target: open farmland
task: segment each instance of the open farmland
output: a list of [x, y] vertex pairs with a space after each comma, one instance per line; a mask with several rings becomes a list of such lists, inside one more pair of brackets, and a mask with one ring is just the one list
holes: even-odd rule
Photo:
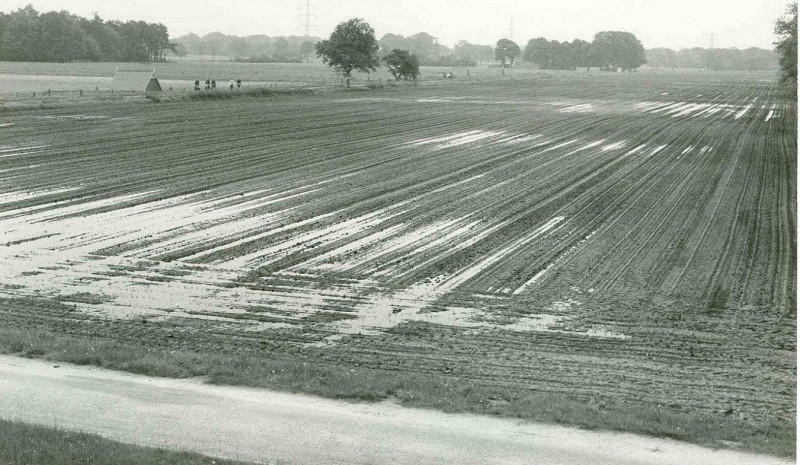
[[[163, 63], [141, 64], [97, 62], [73, 63], [19, 62], [0, 62], [0, 102], [4, 96], [29, 97], [34, 91], [40, 95], [50, 89], [55, 93], [68, 91], [75, 92], [82, 90], [88, 94], [98, 91], [106, 93], [112, 91], [115, 69], [154, 69], [164, 90], [171, 87], [177, 92], [193, 92], [193, 84], [195, 80], [215, 79], [220, 89], [226, 88], [229, 79], [242, 79], [244, 88], [261, 87], [318, 86], [339, 85], [342, 79], [328, 67], [319, 62], [301, 63], [247, 63], [227, 61], [172, 61]], [[471, 68], [467, 78], [465, 68], [422, 66], [420, 80], [441, 80], [442, 72], [453, 72], [457, 79], [492, 80], [501, 78], [501, 70], [496, 67], [483, 66]], [[353, 77], [353, 85], [374, 83], [378, 81], [394, 80], [386, 70], [380, 70], [370, 75], [358, 74]], [[507, 71], [509, 77], [529, 77], [538, 73], [538, 69], [520, 68]]]
[[326, 365], [446, 376], [458, 383], [554, 393], [595, 404], [657, 405], [671, 411], [717, 416], [734, 415], [758, 428], [772, 420], [793, 426], [796, 409], [796, 107], [765, 75], [636, 73], [468, 83], [437, 83], [371, 92], [329, 92], [310, 96], [160, 104], [127, 104], [0, 112], [0, 325], [51, 330], [83, 337], [101, 336], [211, 353], [248, 349], [269, 354], [302, 354]]

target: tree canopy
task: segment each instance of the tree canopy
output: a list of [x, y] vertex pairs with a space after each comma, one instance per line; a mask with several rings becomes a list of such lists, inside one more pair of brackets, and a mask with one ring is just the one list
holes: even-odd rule
[[711, 49], [695, 47], [676, 51], [666, 48], [645, 49], [648, 66], [673, 69], [682, 68], [721, 70], [740, 70], [744, 71], [765, 70], [772, 70], [778, 67], [778, 55], [773, 51], [753, 47], [741, 50], [717, 48]]
[[421, 32], [410, 36], [405, 36], [397, 34], [387, 33], [379, 39], [380, 55], [387, 55], [396, 49], [409, 51], [410, 54], [416, 55], [420, 64], [431, 65], [438, 65], [447, 57], [451, 54], [450, 49], [443, 45], [439, 44], [437, 38], [425, 32]]
[[[172, 39], [176, 43], [179, 54], [230, 56], [237, 61], [262, 62], [302, 62], [314, 54], [313, 44], [319, 42], [321, 38], [306, 36], [278, 36], [254, 35], [240, 37], [213, 32], [202, 36], [192, 33]], [[478, 63], [494, 61], [494, 48], [490, 45], [472, 44], [463, 40], [457, 43], [452, 49], [439, 43], [437, 38], [426, 32], [420, 32], [410, 36], [388, 33], [378, 40], [379, 49], [378, 56], [385, 56], [395, 49], [406, 50], [411, 54], [416, 55], [419, 64], [433, 66], [473, 66]], [[311, 52], [308, 51], [306, 42], [310, 42], [312, 47]]]
[[299, 50], [305, 62], [308, 62], [310, 56], [314, 51], [314, 43], [310, 41], [306, 40], [300, 44]]
[[406, 50], [394, 49], [389, 55], [385, 56], [381, 59], [387, 66], [390, 73], [394, 76], [396, 80], [415, 80], [420, 74], [418, 61], [416, 55], [411, 54]]
[[[630, 33], [608, 31], [597, 34], [593, 43], [577, 39], [570, 42], [560, 42], [542, 37], [529, 40], [522, 56], [523, 61], [537, 63], [541, 69], [572, 70], [581, 67], [599, 66], [608, 70], [624, 69], [631, 70], [645, 63], [652, 67], [750, 71], [759, 70], [769, 70], [777, 67], [777, 54], [772, 51], [753, 47], [745, 49], [714, 49], [694, 48], [675, 51], [667, 48], [643, 49], [640, 42]], [[796, 50], [792, 44], [786, 47], [791, 51]], [[789, 61], [796, 64], [796, 54]]]
[[465, 63], [463, 62], [475, 63], [494, 60], [494, 51], [492, 47], [488, 45], [484, 45], [472, 44], [463, 40], [456, 43], [453, 49], [453, 53], [459, 62]]
[[314, 54], [314, 44], [320, 40], [318, 37], [306, 36], [272, 36], [260, 35], [238, 36], [212, 32], [201, 37], [194, 33], [190, 33], [173, 39], [177, 46], [178, 54], [204, 55], [232, 57], [235, 61], [268, 63], [289, 62], [294, 63], [307, 62]]
[[797, 50], [798, 46], [797, 37], [798, 13], [798, 5], [796, 1], [787, 8], [786, 15], [776, 20], [774, 32], [778, 35], [779, 39], [775, 44], [779, 57], [779, 63], [781, 70], [781, 81], [796, 87], [797, 79]]
[[167, 28], [163, 24], [140, 21], [104, 21], [96, 14], [91, 20], [73, 15], [66, 11], [39, 13], [31, 5], [6, 14], [0, 12], [0, 60], [22, 61], [66, 62], [75, 60], [98, 61], [163, 61], [167, 51], [176, 52], [176, 45], [170, 42]]
[[580, 39], [576, 39], [572, 42], [559, 42], [554, 40], [550, 41], [542, 37], [531, 39], [526, 46], [523, 56], [523, 61], [538, 63], [541, 69], [568, 70], [573, 70], [579, 67], [586, 67], [591, 66], [591, 44]]
[[596, 34], [592, 43], [592, 53], [597, 65], [605, 69], [615, 69], [620, 68], [624, 70], [633, 70], [647, 62], [642, 44], [632, 33], [620, 31], [603, 31]]
[[497, 41], [495, 48], [495, 59], [501, 62], [502, 69], [505, 67], [507, 60], [512, 68], [516, 58], [520, 56], [521, 52], [520, 47], [514, 42], [504, 38]]
[[355, 18], [339, 24], [331, 34], [329, 39], [318, 42], [315, 46], [317, 56], [322, 58], [323, 62], [341, 74], [346, 81], [348, 87], [350, 86], [351, 74], [354, 70], [368, 73], [375, 70], [379, 64], [378, 53], [379, 47], [372, 27], [361, 18]]

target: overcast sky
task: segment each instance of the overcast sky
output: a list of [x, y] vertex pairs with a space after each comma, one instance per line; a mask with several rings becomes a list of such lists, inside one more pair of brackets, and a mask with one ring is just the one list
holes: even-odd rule
[[[698, 46], [709, 47], [713, 33], [715, 47], [751, 47], [772, 48], [774, 20], [784, 12], [790, 0], [510, 0], [312, 0], [312, 23], [318, 27], [311, 34], [326, 38], [338, 23], [354, 17], [362, 17], [374, 27], [378, 38], [387, 33], [410, 35], [423, 31], [439, 38], [441, 43], [450, 46], [463, 39], [473, 43], [494, 44], [499, 38], [508, 37], [513, 17], [513, 31], [511, 38], [524, 47], [529, 39], [541, 36], [561, 41], [578, 38], [591, 41], [594, 33], [603, 30], [621, 30], [633, 32], [646, 48], [665, 47], [676, 49]], [[89, 17], [96, 11], [103, 19], [138, 19], [165, 24], [173, 38], [193, 31], [200, 35], [215, 31], [233, 35], [265, 34], [270, 36], [301, 35], [304, 30], [301, 26], [306, 0], [123, 0], [1, 0], [0, 9], [7, 13], [31, 3], [40, 12], [65, 9], [80, 16]]]

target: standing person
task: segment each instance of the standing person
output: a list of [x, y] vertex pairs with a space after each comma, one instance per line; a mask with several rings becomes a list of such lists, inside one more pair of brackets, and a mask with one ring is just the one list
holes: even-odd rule
[[211, 82], [211, 88], [214, 89], [216, 88], [216, 81], [212, 79]]
[[237, 79], [236, 82], [237, 90], [241, 88], [241, 79]]
[[200, 89], [200, 82], [199, 80], [195, 80], [194, 85], [194, 89], [195, 91], [199, 91]]
[[205, 90], [209, 90], [210, 88], [210, 79], [207, 78], [205, 81]]
[[234, 86], [235, 83], [233, 79], [231, 79], [230, 81], [229, 79], [229, 84], [230, 90], [233, 90]]

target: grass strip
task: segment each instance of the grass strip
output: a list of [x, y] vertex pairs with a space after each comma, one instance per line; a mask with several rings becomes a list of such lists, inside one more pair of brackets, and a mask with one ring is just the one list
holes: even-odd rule
[[234, 461], [210, 457], [194, 453], [131, 445], [112, 440], [93, 434], [69, 431], [54, 427], [32, 425], [16, 421], [0, 419], [0, 465], [72, 465], [79, 464], [90, 465], [94, 464], [101, 465], [113, 464], [120, 465], [245, 465], [245, 462]]
[[162, 93], [149, 93], [144, 96], [152, 102], [158, 103], [179, 102], [213, 100], [224, 100], [244, 98], [268, 97], [294, 95], [312, 95], [314, 92], [310, 89], [297, 87], [297, 88], [280, 89], [260, 88], [254, 88], [238, 91], [216, 90], [181, 93], [166, 92]]
[[738, 449], [784, 457], [794, 457], [796, 429], [795, 423], [775, 420], [755, 423], [730, 416], [707, 416], [672, 410], [666, 407], [617, 403], [593, 405], [558, 394], [476, 384], [455, 376], [418, 374], [368, 368], [325, 365], [310, 359], [246, 350], [234, 353], [202, 353], [188, 350], [146, 347], [132, 342], [92, 337], [85, 338], [37, 329], [2, 328], [0, 332], [0, 353], [94, 366], [146, 375], [175, 378], [202, 377], [212, 384], [258, 387], [352, 401], [378, 401], [392, 399], [405, 406], [453, 412], [491, 415], [585, 428], [626, 432], [674, 439], [711, 447]]

